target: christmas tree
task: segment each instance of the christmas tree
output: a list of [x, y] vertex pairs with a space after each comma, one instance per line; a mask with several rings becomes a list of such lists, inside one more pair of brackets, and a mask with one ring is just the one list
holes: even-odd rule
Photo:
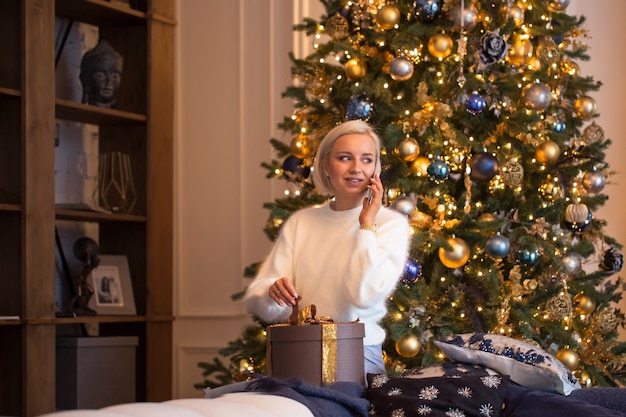
[[[310, 35], [316, 51], [302, 59], [291, 56], [293, 85], [283, 93], [294, 102], [294, 111], [279, 125], [290, 141], [271, 140], [278, 159], [264, 163], [268, 177], [286, 181], [288, 196], [266, 204], [270, 216], [264, 230], [272, 241], [293, 211], [329, 199], [315, 191], [309, 176], [318, 143], [331, 128], [345, 119], [363, 119], [375, 126], [384, 141], [382, 181], [386, 188], [385, 204], [409, 217], [413, 241], [403, 276], [388, 302], [389, 310], [384, 322], [388, 335], [384, 348], [389, 373], [445, 360], [432, 341], [462, 333], [496, 333], [535, 344], [555, 355], [576, 375], [583, 386], [621, 386], [626, 380], [626, 343], [617, 341], [617, 329], [625, 324], [624, 314], [614, 305], [622, 298], [622, 279], [608, 280], [622, 268], [621, 245], [605, 233], [606, 223], [593, 213], [608, 200], [602, 189], [612, 174], [604, 156], [611, 143], [595, 120], [598, 111], [592, 94], [602, 85], [580, 71], [577, 61], [588, 59], [583, 17], [567, 14], [568, 0], [323, 0], [326, 13], [318, 19], [306, 19], [294, 29]], [[257, 319], [221, 352], [230, 362], [201, 363], [207, 386], [217, 386], [265, 370], [265, 324]], [[253, 277], [259, 264], [247, 267], [246, 276]]]

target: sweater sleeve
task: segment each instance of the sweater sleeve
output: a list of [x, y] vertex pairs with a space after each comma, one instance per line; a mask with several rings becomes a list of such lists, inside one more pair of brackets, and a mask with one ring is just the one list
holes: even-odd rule
[[394, 289], [404, 269], [407, 258], [409, 245], [409, 230], [408, 221], [404, 215], [393, 215], [383, 223], [378, 225], [377, 235], [367, 230], [360, 230], [357, 234], [357, 243], [355, 252], [350, 264], [350, 273], [345, 281], [347, 294], [356, 306], [363, 308], [382, 302]]
[[244, 297], [244, 303], [247, 311], [257, 315], [266, 322], [273, 323], [286, 321], [292, 310], [291, 307], [285, 305], [281, 306], [276, 303], [269, 295], [269, 287], [277, 280], [284, 276], [286, 276], [293, 280], [293, 247], [288, 235], [290, 221], [288, 220], [284, 225], [272, 249], [267, 258], [262, 264], [256, 276], [246, 290]]

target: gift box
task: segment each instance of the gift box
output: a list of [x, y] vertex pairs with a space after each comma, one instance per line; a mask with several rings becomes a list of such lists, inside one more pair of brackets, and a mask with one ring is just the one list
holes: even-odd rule
[[365, 332], [363, 323], [330, 323], [295, 325], [282, 324], [268, 326], [267, 367], [269, 374], [275, 377], [299, 377], [308, 383], [319, 386], [339, 381], [348, 381], [365, 385], [364, 372], [364, 359], [363, 340]]

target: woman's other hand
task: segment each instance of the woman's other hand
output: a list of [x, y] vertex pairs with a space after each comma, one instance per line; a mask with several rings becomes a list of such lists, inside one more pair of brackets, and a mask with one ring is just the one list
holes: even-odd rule
[[278, 305], [282, 305], [286, 304], [291, 306], [295, 305], [298, 295], [293, 284], [290, 279], [286, 277], [282, 277], [274, 282], [269, 288], [268, 291], [270, 296]]

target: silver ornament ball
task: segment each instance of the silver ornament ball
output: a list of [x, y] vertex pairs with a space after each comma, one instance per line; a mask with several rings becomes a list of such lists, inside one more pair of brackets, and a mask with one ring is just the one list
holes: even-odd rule
[[405, 81], [411, 78], [414, 72], [414, 67], [412, 63], [408, 59], [404, 57], [398, 57], [393, 60], [390, 64], [389, 68], [389, 72], [392, 79], [398, 81]]
[[490, 238], [486, 243], [485, 249], [487, 253], [491, 256], [495, 258], [501, 259], [507, 256], [510, 250], [510, 244], [508, 239], [498, 233]]
[[464, 8], [461, 8], [461, 4], [450, 11], [450, 15], [455, 24], [454, 29], [458, 30], [471, 31], [476, 25], [478, 21], [478, 12], [476, 8], [471, 3], [468, 7], [467, 2]]
[[399, 212], [408, 216], [412, 214], [416, 207], [414, 202], [408, 197], [399, 197], [392, 203], [391, 208]]
[[547, 109], [551, 102], [551, 92], [549, 87], [542, 83], [538, 82], [534, 82], [525, 86], [523, 93], [523, 97], [526, 108], [534, 110], [541, 112]]
[[563, 266], [564, 268], [564, 272], [570, 275], [576, 275], [581, 272], [582, 268], [582, 257], [579, 253], [572, 252], [565, 255], [562, 259]]
[[588, 172], [584, 175], [583, 180], [583, 187], [589, 192], [593, 193], [597, 193], [601, 192], [606, 184], [606, 177], [600, 172], [594, 171], [592, 172]]

